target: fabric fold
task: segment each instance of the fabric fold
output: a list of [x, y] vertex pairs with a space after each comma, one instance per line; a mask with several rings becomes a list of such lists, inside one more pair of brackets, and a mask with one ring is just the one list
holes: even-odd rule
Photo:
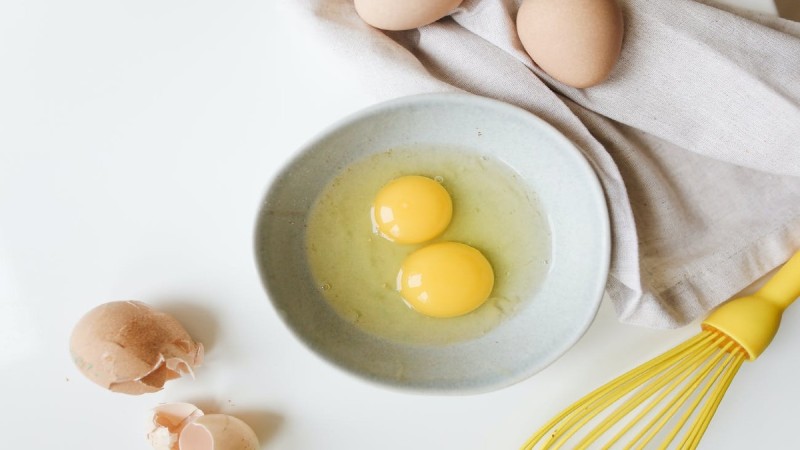
[[350, 0], [308, 0], [290, 5], [297, 13], [295, 19], [318, 38], [320, 44], [362, 73], [362, 85], [378, 101], [422, 92], [461, 91], [494, 98], [522, 107], [550, 123], [575, 144], [592, 164], [605, 190], [612, 228], [612, 259], [607, 291], [622, 322], [652, 327], [677, 327], [701, 316], [785, 260], [800, 244], [800, 24], [703, 2], [687, 0], [622, 0], [626, 31], [620, 62], [606, 82], [588, 89], [574, 89], [550, 79], [527, 57], [516, 35], [515, 17], [520, 1], [467, 0], [448, 17], [427, 26], [403, 32], [381, 32], [360, 21]]

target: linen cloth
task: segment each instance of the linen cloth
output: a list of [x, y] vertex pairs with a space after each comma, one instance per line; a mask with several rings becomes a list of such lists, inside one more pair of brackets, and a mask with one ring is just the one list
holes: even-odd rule
[[577, 90], [555, 81], [539, 70], [522, 48], [514, 26], [519, 0], [467, 0], [448, 17], [419, 29], [386, 33], [362, 23], [350, 0], [293, 0], [288, 6], [298, 24], [362, 75], [361, 83], [376, 101], [423, 92], [464, 91], [505, 101], [528, 110], [552, 124], [581, 150], [594, 168], [606, 193], [612, 229], [611, 267], [606, 289], [622, 322], [651, 327], [677, 327], [701, 316], [786, 260], [800, 245], [800, 23], [738, 10], [705, 1], [677, 0], [621, 0], [625, 29], [621, 56], [609, 79], [598, 86]]

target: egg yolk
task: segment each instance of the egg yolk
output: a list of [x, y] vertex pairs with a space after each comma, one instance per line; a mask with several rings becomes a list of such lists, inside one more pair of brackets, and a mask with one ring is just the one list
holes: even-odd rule
[[491, 293], [494, 283], [494, 274], [490, 263], [480, 251], [468, 245], [456, 242], [442, 242], [429, 245], [410, 254], [404, 261], [398, 274], [397, 287], [405, 301], [416, 311], [429, 316], [443, 318], [455, 317], [469, 313], [483, 304]]
[[388, 240], [403, 244], [420, 243], [431, 239], [442, 233], [448, 226], [452, 217], [452, 200], [446, 189], [439, 183], [433, 179], [422, 176], [403, 176], [393, 180], [380, 189], [375, 198], [372, 208], [372, 219], [377, 232]]

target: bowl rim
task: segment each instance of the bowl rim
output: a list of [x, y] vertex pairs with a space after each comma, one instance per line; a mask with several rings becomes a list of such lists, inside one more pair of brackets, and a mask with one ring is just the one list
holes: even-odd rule
[[[346, 115], [323, 128], [294, 150], [267, 182], [258, 203], [252, 237], [252, 253], [260, 281], [265, 294], [283, 324], [298, 341], [315, 356], [337, 368], [360, 379], [376, 385], [405, 392], [446, 395], [469, 395], [485, 393], [509, 387], [530, 378], [558, 360], [582, 338], [595, 320], [604, 296], [610, 270], [611, 254], [611, 232], [609, 212], [604, 190], [597, 174], [589, 160], [577, 146], [551, 124], [535, 114], [521, 107], [499, 100], [465, 92], [437, 92], [407, 95], [375, 103]], [[318, 350], [306, 336], [289, 323], [274, 297], [259, 255], [259, 231], [264, 216], [263, 211], [275, 182], [313, 147], [331, 136], [341, 129], [388, 110], [436, 103], [452, 105], [466, 104], [492, 109], [497, 109], [518, 117], [523, 121], [529, 121], [546, 130], [570, 152], [574, 161], [585, 173], [585, 181], [589, 185], [600, 215], [596, 234], [598, 249], [600, 255], [593, 286], [589, 287], [593, 301], [585, 308], [586, 320], [576, 325], [570, 338], [561, 340], [559, 345], [545, 358], [521, 371], [515, 376], [504, 377], [499, 381], [486, 383], [476, 386], [449, 388], [404, 383], [397, 380], [371, 376], [345, 364], [324, 352]]]

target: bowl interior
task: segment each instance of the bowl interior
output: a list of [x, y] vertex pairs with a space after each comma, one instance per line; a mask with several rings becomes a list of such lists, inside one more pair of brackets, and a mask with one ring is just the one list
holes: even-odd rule
[[[261, 207], [255, 233], [256, 261], [269, 297], [286, 323], [311, 349], [333, 363], [357, 375], [386, 384], [413, 389], [463, 393], [493, 390], [520, 381], [545, 367], [572, 346], [587, 329], [596, 314], [607, 276], [609, 255], [609, 226], [604, 196], [592, 169], [576, 148], [552, 127], [526, 111], [501, 102], [469, 95], [437, 94], [408, 97], [384, 103], [355, 114], [318, 136], [291, 161], [274, 180]], [[344, 167], [368, 155], [395, 147], [407, 147], [417, 145], [458, 147], [492, 155], [512, 167], [537, 196], [551, 230], [551, 265], [540, 286], [515, 314], [481, 338], [444, 346], [413, 345], [391, 341], [363, 332], [336, 314], [315, 286], [306, 258], [304, 225], [307, 213], [322, 190]]]

